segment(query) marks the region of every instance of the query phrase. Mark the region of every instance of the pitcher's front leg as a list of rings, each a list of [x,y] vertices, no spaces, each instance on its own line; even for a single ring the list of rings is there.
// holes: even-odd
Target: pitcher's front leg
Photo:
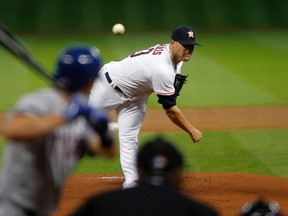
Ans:
[[[122,169],[125,179],[123,186],[123,188],[128,188],[137,185],[138,175],[137,169],[136,158],[138,151],[138,138],[139,132],[143,123],[146,109],[146,103],[139,104],[130,104],[130,106],[125,108],[118,112],[119,139],[120,147],[120,160]]]

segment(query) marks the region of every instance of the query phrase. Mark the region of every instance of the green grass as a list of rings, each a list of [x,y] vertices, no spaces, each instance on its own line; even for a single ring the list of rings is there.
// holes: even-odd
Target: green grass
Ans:
[[[286,62],[288,51],[288,44],[287,33],[274,32],[263,33],[247,32],[245,33],[238,33],[211,35],[203,38],[203,47],[197,49],[191,63],[191,67],[187,71],[192,71],[191,82],[191,93],[194,100],[194,105],[203,106],[209,106],[213,105],[220,106],[265,105],[269,104],[272,105],[287,104],[288,100],[287,82],[288,77],[286,73],[288,66]],[[184,105],[189,106],[188,102]]]
[[[217,33],[199,32],[198,38],[203,47],[196,47],[195,51],[190,62],[184,64],[183,69],[183,74],[189,74],[189,79],[181,94],[178,104],[182,107],[201,106],[246,106],[275,105],[288,105],[288,93],[287,88],[288,78],[287,74],[288,68],[287,60],[288,50],[288,32],[284,31],[276,32],[245,32]],[[106,62],[123,58],[133,52],[157,43],[166,43],[169,39],[169,33],[128,33],[123,36],[106,35],[80,36],[58,36],[52,37],[22,36],[30,52],[39,59],[41,63],[49,71],[53,71],[55,59],[55,57],[62,48],[74,42],[80,42],[89,43],[97,46],[102,52],[105,63]],[[4,110],[11,107],[20,95],[24,93],[46,85],[48,84],[37,76],[32,75],[27,67],[21,63],[4,49],[0,49],[0,63],[1,67],[0,76],[0,110]],[[149,102],[149,107],[159,107],[154,94]]]
[[[187,135],[183,133],[162,133],[160,135],[174,142],[183,153],[186,162],[185,171],[190,172],[242,172],[255,173],[274,176],[288,177],[287,145],[288,135],[288,130],[243,130],[241,131],[208,131],[204,133],[204,137],[201,142],[196,144],[192,143]],[[119,157],[111,160],[100,158],[90,158],[86,157],[79,165],[74,173],[121,173],[119,161]],[[152,133],[145,133],[140,135],[140,142],[142,143],[151,138],[157,136]]]
[[[189,137],[184,133],[163,133],[159,134],[149,133],[142,133],[139,138],[140,144],[158,135],[165,137],[176,145],[182,152],[185,158],[185,172],[244,172],[283,177],[288,177],[287,143],[288,137],[288,130],[270,130],[257,130],[225,131],[206,131],[203,138],[200,143],[195,144],[191,142]],[[119,161],[119,156],[113,159],[106,159],[102,157],[87,157],[82,158],[74,173],[81,174],[97,173],[101,174],[116,173],[121,173],[121,169]],[[0,140],[0,153],[2,156],[4,144],[2,140]]]

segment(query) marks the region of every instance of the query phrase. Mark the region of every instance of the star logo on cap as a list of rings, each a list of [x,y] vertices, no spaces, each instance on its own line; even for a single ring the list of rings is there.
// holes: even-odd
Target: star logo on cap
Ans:
[[[190,37],[194,38],[194,32],[192,32],[191,30],[187,32],[189,39]]]

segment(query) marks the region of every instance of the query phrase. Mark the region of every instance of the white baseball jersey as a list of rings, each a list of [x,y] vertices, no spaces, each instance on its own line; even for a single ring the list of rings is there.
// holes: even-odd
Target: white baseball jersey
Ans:
[[[181,67],[183,62],[179,63],[176,68],[173,62],[172,62],[168,45],[156,45],[150,48],[136,52],[124,59],[120,61],[113,61],[109,63],[102,68],[102,73],[108,71],[113,84],[118,86],[130,100],[134,100],[150,94],[153,92],[160,95],[170,95],[174,94],[174,87],[173,85],[176,73],[180,73]],[[92,96],[95,91],[92,90]],[[90,99],[93,100],[93,97]]]
[[[118,115],[119,134],[121,166],[125,176],[124,188],[129,186],[138,179],[135,161],[135,157],[138,150],[138,134],[143,123],[147,105],[147,101],[150,94],[154,92],[158,95],[173,95],[175,90],[174,87],[175,74],[180,73],[182,62],[175,66],[171,58],[168,44],[162,45],[158,44],[150,48],[136,52],[121,61],[113,61],[103,66],[99,74],[99,78],[95,82],[90,94],[89,103],[93,106],[100,108],[107,112],[115,109]]]

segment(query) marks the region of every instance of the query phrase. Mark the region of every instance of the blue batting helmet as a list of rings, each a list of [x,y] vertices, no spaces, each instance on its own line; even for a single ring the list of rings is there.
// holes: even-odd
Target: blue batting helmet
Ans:
[[[102,60],[100,51],[96,47],[92,47],[87,45],[75,45],[65,49],[59,56],[56,64],[56,68],[53,76],[57,81],[62,83],[66,88],[73,92],[86,85],[87,85],[90,80],[94,80],[97,76],[102,64]]]

